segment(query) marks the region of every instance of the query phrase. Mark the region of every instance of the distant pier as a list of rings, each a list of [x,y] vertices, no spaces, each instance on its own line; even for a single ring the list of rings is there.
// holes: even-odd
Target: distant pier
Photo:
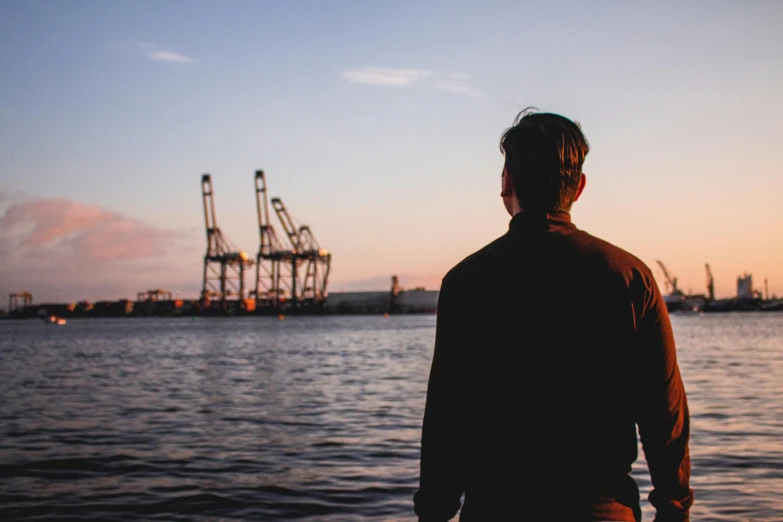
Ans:
[[[323,302],[317,305],[282,303],[274,307],[257,305],[252,299],[208,302],[195,299],[172,299],[165,291],[139,294],[144,299],[108,301],[65,303],[33,303],[31,297],[0,316],[4,318],[32,318],[45,319],[52,316],[64,318],[170,317],[215,316],[255,316],[310,315],[435,314],[437,307],[438,291],[419,289],[399,291],[393,299],[390,291],[337,292],[329,294]]]

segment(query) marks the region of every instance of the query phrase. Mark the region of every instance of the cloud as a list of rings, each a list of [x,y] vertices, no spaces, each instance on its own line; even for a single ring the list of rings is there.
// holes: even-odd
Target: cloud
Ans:
[[[382,86],[403,87],[407,87],[417,82],[422,78],[432,75],[431,71],[415,69],[399,69],[375,67],[364,67],[366,68],[346,70],[341,73],[341,77],[347,82],[352,83]]]
[[[479,97],[481,96],[481,92],[472,87],[465,85],[454,84],[446,82],[445,82],[434,85],[434,88],[447,91]]]
[[[166,51],[158,50],[160,51],[152,51],[148,53],[148,57],[156,61],[176,62],[183,63],[193,63],[194,60],[188,57],[174,52]]]
[[[4,212],[0,211],[0,292],[32,291],[36,302],[59,300],[74,301],[84,299],[134,297],[139,290],[160,287],[182,292],[183,297],[198,296],[203,248],[195,239],[201,235],[161,229],[95,205],[86,205],[63,198],[19,201],[11,196],[11,205],[6,200]]]
[[[471,76],[463,73],[444,72],[439,74],[437,80],[432,86],[433,88],[456,93],[470,95],[476,97],[481,97],[482,95],[480,91],[470,85]]]
[[[402,87],[408,87],[418,82],[427,83],[431,88],[478,97],[482,96],[480,91],[469,85],[470,76],[464,73],[444,72],[415,69],[400,69],[376,67],[365,67],[365,68],[345,70],[341,73],[342,80],[352,83],[379,86]]]
[[[0,114],[5,115],[10,115],[11,113],[11,111],[7,109],[0,107]]]
[[[140,42],[133,44],[139,49],[143,51],[151,60],[178,63],[192,63],[195,61],[188,56],[163,49],[156,44],[147,42]]]
[[[165,254],[167,241],[174,236],[173,232],[162,230],[97,206],[86,205],[63,198],[51,199],[41,199],[12,204],[0,219],[0,239],[8,245],[13,245],[15,250],[30,256],[51,256],[102,261],[136,259],[159,256]]]

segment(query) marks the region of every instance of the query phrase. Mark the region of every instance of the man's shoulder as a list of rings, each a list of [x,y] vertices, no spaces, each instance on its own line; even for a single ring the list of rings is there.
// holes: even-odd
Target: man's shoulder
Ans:
[[[506,233],[474,252],[464,258],[450,269],[444,277],[444,282],[449,281],[461,281],[467,279],[473,279],[476,274],[484,272],[492,267],[492,265],[499,264],[503,261],[508,249],[510,241],[509,233]]]
[[[634,254],[616,244],[602,238],[593,235],[583,230],[579,230],[577,236],[579,242],[583,245],[583,249],[586,255],[596,258],[601,258],[609,267],[621,270],[635,270],[647,275],[652,276],[651,271],[647,264]]]
[[[629,251],[611,242],[580,229],[574,229],[560,238],[571,245],[569,255],[581,257],[590,265],[601,270],[629,275],[633,273],[641,274],[645,279],[653,277],[652,272],[646,263]],[[508,268],[509,255],[514,249],[514,239],[510,233],[506,233],[464,258],[449,270],[443,280],[444,283],[473,281],[480,279],[491,278],[495,270],[501,271]]]

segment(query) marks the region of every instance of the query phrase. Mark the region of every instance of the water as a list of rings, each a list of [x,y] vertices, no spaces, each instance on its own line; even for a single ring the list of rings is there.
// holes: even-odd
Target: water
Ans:
[[[160,520],[216,520],[413,521],[412,496],[416,488],[421,417],[434,338],[434,315],[328,317],[128,319],[71,320],[65,326],[48,326],[36,321],[0,321],[0,519]],[[692,413],[693,486],[697,493],[691,520],[708,521],[783,520],[783,313],[673,315],[680,362]],[[645,499],[650,487],[643,459],[633,469]],[[644,499],[644,520],[654,517]]]

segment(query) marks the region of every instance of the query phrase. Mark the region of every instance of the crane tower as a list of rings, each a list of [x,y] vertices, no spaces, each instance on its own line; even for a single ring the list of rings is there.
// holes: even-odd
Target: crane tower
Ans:
[[[291,264],[291,284],[292,304],[295,308],[319,306],[324,304],[327,294],[327,285],[331,262],[331,253],[320,246],[309,226],[303,225],[297,228],[287,209],[280,198],[271,198],[271,202],[292,247],[293,257]]]
[[[244,284],[244,271],[253,264],[245,252],[241,251],[225,236],[217,225],[214,201],[214,195],[210,174],[204,174],[201,181],[207,240],[207,250],[204,257],[203,280],[201,299],[202,305],[207,306],[213,301],[219,301],[223,310],[228,310],[228,301],[235,299],[243,303],[246,296]]]
[[[284,303],[293,298],[292,279],[291,273],[294,259],[294,250],[283,248],[275,230],[270,221],[266,182],[263,169],[255,172],[256,203],[260,237],[260,244],[256,259],[256,284],[254,293],[259,307],[278,308]]]
[[[324,304],[327,294],[326,290],[331,261],[331,254],[320,246],[310,227],[306,225],[297,226],[280,198],[269,198],[264,170],[256,170],[255,176],[256,204],[260,238],[260,244],[256,259],[256,284],[254,293],[260,308],[274,309],[289,308],[296,309],[317,307]],[[288,245],[284,246],[271,222],[269,207],[270,203],[275,212],[286,236]]]

